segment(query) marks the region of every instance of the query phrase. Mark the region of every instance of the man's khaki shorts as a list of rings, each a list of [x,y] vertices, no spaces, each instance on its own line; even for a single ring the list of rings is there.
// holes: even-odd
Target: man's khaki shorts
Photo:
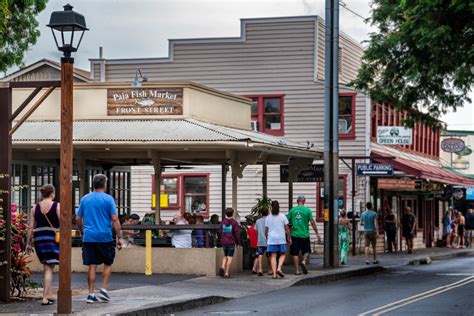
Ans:
[[[376,240],[377,242],[376,233],[374,232],[368,232],[370,233],[365,233],[365,247],[370,247],[372,245],[374,249],[376,246]]]

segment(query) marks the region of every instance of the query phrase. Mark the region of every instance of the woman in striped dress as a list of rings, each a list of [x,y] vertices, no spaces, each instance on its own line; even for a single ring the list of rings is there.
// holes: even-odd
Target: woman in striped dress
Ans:
[[[27,247],[27,253],[31,253],[31,238],[33,234],[35,252],[44,267],[43,292],[43,297],[41,305],[53,305],[55,300],[51,299],[52,293],[52,282],[54,266],[59,263],[59,245],[55,241],[55,234],[59,227],[59,220],[60,208],[59,203],[54,202],[55,194],[55,189],[53,185],[47,184],[40,189],[42,199],[31,211],[28,230]]]

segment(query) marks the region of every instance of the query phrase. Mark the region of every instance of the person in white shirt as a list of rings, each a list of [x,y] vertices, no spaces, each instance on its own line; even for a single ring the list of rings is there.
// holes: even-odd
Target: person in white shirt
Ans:
[[[172,238],[171,242],[173,247],[178,248],[192,248],[192,230],[169,230],[168,235]],[[185,225],[189,224],[181,217],[181,214],[175,214],[173,217],[173,221],[175,225]]]
[[[286,216],[279,214],[279,204],[277,200],[272,201],[271,210],[271,215],[267,217],[265,221],[267,245],[267,251],[271,256],[271,263],[273,274],[273,279],[277,279],[277,275],[283,278],[284,276],[281,269],[286,257],[286,245],[288,241],[291,246],[290,231],[288,226],[289,222]],[[278,265],[277,264],[277,254],[279,254]]]

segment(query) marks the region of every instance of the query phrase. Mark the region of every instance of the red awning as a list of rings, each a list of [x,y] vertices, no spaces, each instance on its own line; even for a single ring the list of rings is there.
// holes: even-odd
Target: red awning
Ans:
[[[474,186],[474,180],[466,177],[461,176],[439,166],[434,166],[430,164],[420,162],[416,162],[405,158],[395,157],[380,152],[372,151],[371,157],[375,162],[384,163],[389,163],[393,164],[395,170],[398,170],[414,176],[428,180],[450,185],[469,186]]]

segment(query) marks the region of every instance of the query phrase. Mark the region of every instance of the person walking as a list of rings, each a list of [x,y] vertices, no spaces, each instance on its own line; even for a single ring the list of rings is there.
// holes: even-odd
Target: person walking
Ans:
[[[108,291],[109,280],[112,272],[112,267],[115,257],[115,247],[112,235],[112,227],[116,234],[116,246],[119,251],[121,248],[121,226],[119,220],[118,214],[113,197],[105,193],[107,186],[107,177],[102,174],[98,174],[93,177],[93,187],[94,191],[89,193],[82,197],[79,207],[76,213],[76,222],[79,229],[82,232],[83,240],[82,256],[84,265],[89,266],[88,271],[88,288],[89,292],[86,303],[95,303],[101,300],[107,303],[110,299]],[[97,265],[104,265],[102,275],[102,285],[98,295],[99,299],[94,295]]]
[[[464,248],[465,236],[465,222],[466,224],[465,218],[462,213],[462,212],[459,211],[458,214],[458,228],[457,226],[458,232],[458,241],[459,239],[458,246],[460,249]]]
[[[54,201],[55,197],[55,189],[53,185],[48,184],[41,187],[40,192],[43,199],[31,209],[28,230],[26,245],[26,253],[30,254],[32,251],[31,243],[34,239],[34,248],[39,260],[43,265],[43,295],[41,305],[51,305],[55,302],[52,298],[52,283],[54,268],[55,265],[59,264],[59,241],[54,238],[59,231],[60,204]]]
[[[372,210],[372,203],[368,202],[366,205],[366,211],[362,213],[361,221],[364,227],[365,243],[365,261],[368,266],[369,263],[369,259],[370,246],[372,246],[373,252],[373,264],[377,264],[379,263],[376,258],[376,246],[378,235],[378,227],[377,220],[378,216],[376,212]]]
[[[299,267],[300,265],[304,274],[308,274],[307,264],[311,250],[309,231],[309,225],[310,223],[319,240],[321,239],[315,222],[313,218],[312,210],[305,206],[305,197],[301,195],[297,197],[297,206],[291,209],[287,216],[287,218],[291,225],[291,238],[292,242],[290,248],[290,253],[293,257],[294,268],[296,276],[300,274]],[[299,263],[299,256],[300,250],[302,255],[302,261]]]
[[[221,244],[224,252],[224,256],[222,261],[222,265],[219,271],[221,277],[229,278],[232,276],[230,274],[232,262],[235,250],[235,248],[239,246],[240,238],[240,229],[239,225],[235,219],[233,219],[234,214],[234,210],[231,208],[227,208],[225,211],[225,217],[220,225]]]
[[[286,257],[286,245],[288,241],[291,247],[290,231],[288,226],[289,222],[286,216],[280,214],[280,208],[277,200],[271,202],[271,215],[267,217],[265,222],[267,245],[267,253],[269,253],[271,257],[271,263],[273,275],[273,279],[277,279],[277,275],[282,278],[285,276],[281,270]],[[279,253],[278,264],[277,266],[277,256]]]
[[[446,239],[446,246],[447,248],[451,248],[451,238],[452,230],[451,226],[452,222],[452,216],[451,211],[449,208],[445,213],[442,220],[443,228],[443,235]]]
[[[388,251],[391,253],[393,252],[397,253],[397,243],[396,239],[397,229],[397,220],[395,215],[391,209],[392,208],[388,208],[387,212],[388,212],[387,216],[385,218],[385,229],[387,236]]]
[[[468,209],[466,215],[465,219],[466,221],[466,227],[465,227],[467,232],[466,237],[466,247],[470,247],[471,245],[472,230],[474,230],[474,213],[473,209]]]
[[[347,264],[348,259],[349,245],[350,231],[349,220],[347,219],[345,210],[341,210],[339,218],[338,231],[339,253],[339,259],[341,264],[343,265]]]
[[[256,228],[256,222],[254,218],[252,217],[247,217],[247,223],[250,227],[248,228],[247,235],[249,242],[250,254],[249,254],[253,262],[252,271],[253,274],[258,274],[257,268],[258,264],[258,256],[257,252],[258,244],[258,238]]]
[[[258,263],[258,267],[257,272],[258,276],[263,276],[263,257],[267,255],[267,242],[265,229],[265,225],[266,219],[269,213],[268,209],[264,207],[260,211],[261,218],[257,219],[255,228],[257,233],[258,238],[257,247]],[[269,274],[273,274],[270,268],[271,264],[270,260],[267,256],[268,260]]]
[[[405,210],[404,214],[402,217],[402,229],[403,237],[405,238],[407,247],[407,254],[411,254],[413,250],[413,239],[416,235],[416,218],[412,211],[411,207],[406,207]]]

